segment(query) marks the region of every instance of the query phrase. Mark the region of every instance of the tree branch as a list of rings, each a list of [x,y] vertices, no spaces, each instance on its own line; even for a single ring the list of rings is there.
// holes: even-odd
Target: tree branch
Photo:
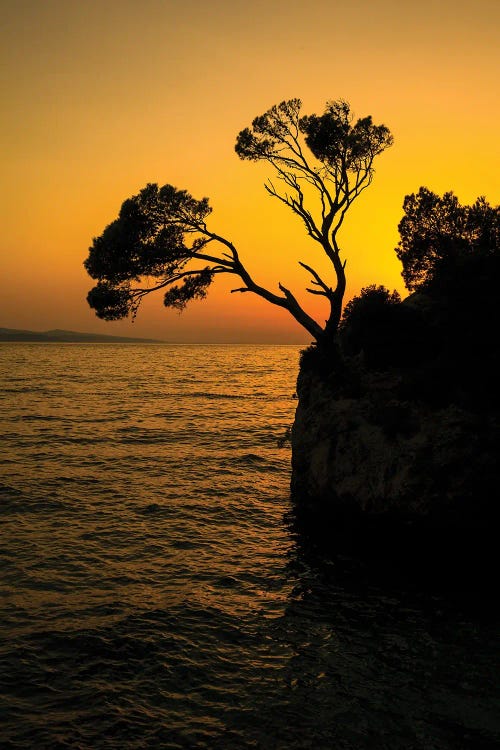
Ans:
[[[287,194],[283,195],[278,192],[271,180],[263,186],[271,196],[276,198],[289,207],[297,215],[301,218],[306,228],[308,234],[311,238],[320,243],[322,242],[322,236],[313,219],[311,214],[304,206],[304,197],[301,189],[299,185],[295,185],[290,179],[283,178],[285,182],[295,189],[299,199],[294,199]]]
[[[323,294],[327,297],[331,295],[332,291],[331,287],[328,287],[315,270],[310,266],[300,261],[299,260],[299,265],[309,272],[314,278],[313,284],[319,286],[323,289],[323,293],[316,290],[312,290],[308,289],[311,293],[319,294]]]
[[[194,269],[176,273],[163,280],[161,283],[155,285],[155,286],[143,288],[139,287],[134,288],[131,292],[134,295],[146,296],[145,295],[162,289],[180,280],[185,277],[195,275],[199,275],[208,270],[205,268],[203,269]],[[235,273],[234,271],[230,271],[225,268],[215,266],[215,267],[208,269],[211,274],[228,273]]]
[[[251,291],[273,304],[288,310],[298,323],[306,329],[314,338],[318,339],[322,335],[323,330],[317,322],[303,310],[291,292],[280,284],[279,285],[280,290],[284,293],[284,297],[275,294],[255,283],[248,272],[239,261],[235,266],[235,271],[244,282],[245,286],[232,291],[246,292]]]

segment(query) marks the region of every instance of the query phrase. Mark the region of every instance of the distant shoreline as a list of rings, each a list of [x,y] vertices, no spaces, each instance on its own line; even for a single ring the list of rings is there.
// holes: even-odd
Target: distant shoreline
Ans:
[[[26,343],[49,344],[134,344],[167,345],[175,345],[169,342],[163,341],[146,340],[138,339],[100,339],[98,338],[90,340],[84,339],[68,339],[66,340],[46,338],[24,338],[4,337],[0,336],[0,344],[5,343],[21,344]]]
[[[37,342],[46,343],[142,343],[160,344],[168,343],[163,340],[105,335],[62,330],[58,329],[40,332],[36,331],[16,329],[0,328],[0,342],[26,342],[33,343]]]
[[[275,347],[282,346],[305,347],[308,343],[286,342],[267,342],[215,341],[205,342],[201,341],[193,342],[171,341],[153,339],[112,336],[101,334],[95,334],[61,330],[47,331],[43,332],[14,329],[0,328],[0,343],[34,343],[109,344],[151,344],[173,346],[268,346]]]

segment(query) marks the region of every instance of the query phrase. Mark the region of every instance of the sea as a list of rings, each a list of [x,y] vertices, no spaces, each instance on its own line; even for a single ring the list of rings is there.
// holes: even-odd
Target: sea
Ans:
[[[2,343],[0,347],[0,747],[4,750],[184,749],[341,750],[491,750],[500,746],[499,623],[496,586],[487,594],[462,590],[458,580],[451,591],[406,579],[397,569],[377,571],[371,562],[320,548],[296,525],[290,493],[290,445],[287,437],[294,418],[299,351],[298,346]]]

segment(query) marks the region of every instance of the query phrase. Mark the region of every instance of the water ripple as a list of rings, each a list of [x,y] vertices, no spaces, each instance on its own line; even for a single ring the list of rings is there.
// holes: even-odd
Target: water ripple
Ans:
[[[289,450],[276,445],[293,419],[298,347],[49,346],[24,344],[0,346],[0,379],[2,383],[0,508],[2,512],[0,654],[1,746],[13,750],[192,748],[383,750],[491,750],[499,745],[498,617],[442,596],[380,587],[357,561],[328,560],[310,552],[283,519],[288,510]]]

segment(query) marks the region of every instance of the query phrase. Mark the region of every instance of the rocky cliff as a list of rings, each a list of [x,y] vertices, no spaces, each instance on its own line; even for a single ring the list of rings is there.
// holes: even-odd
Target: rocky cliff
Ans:
[[[297,385],[298,403],[292,434],[292,493],[296,508],[304,515],[313,518],[317,529],[323,532],[355,535],[361,527],[364,531],[390,529],[389,536],[396,530],[416,531],[420,535],[437,534],[440,544],[447,540],[482,539],[495,537],[499,519],[497,494],[500,477],[498,454],[500,431],[498,398],[492,400],[492,383],[488,381],[488,373],[475,370],[475,375],[457,373],[456,362],[440,353],[437,357],[399,366],[367,366],[363,353],[356,357],[346,357],[333,368],[325,370],[313,355],[303,359]]]

